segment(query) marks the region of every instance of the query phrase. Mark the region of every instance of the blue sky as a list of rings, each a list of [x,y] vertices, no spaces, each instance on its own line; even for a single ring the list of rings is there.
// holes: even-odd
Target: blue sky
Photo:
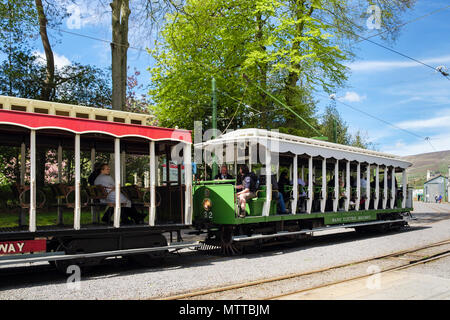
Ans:
[[[337,107],[341,115],[349,126],[351,132],[362,131],[375,143],[378,150],[399,155],[409,155],[450,149],[450,81],[435,71],[394,53],[362,40],[358,46],[356,59],[348,65],[352,70],[346,87],[336,92],[337,99],[356,108],[373,115],[406,130],[410,133],[397,129],[354,110],[338,102]],[[443,65],[450,69],[450,8],[409,24],[402,28],[396,42],[387,44],[375,36],[372,40],[391,47],[400,52],[435,67]],[[110,66],[110,43],[64,33],[58,36],[55,31],[49,30],[60,42],[53,45],[57,64],[62,65],[74,62],[94,65],[104,68]],[[63,24],[61,29],[109,41],[111,37],[110,25],[111,19],[109,5],[97,7],[97,1],[85,4],[72,8],[73,16]],[[131,70],[136,68],[141,72],[140,83],[149,84],[149,74],[145,70],[154,62],[144,50],[146,46],[151,46],[155,40],[155,31],[148,31],[147,34],[130,34],[130,46],[143,50],[130,48],[128,52],[128,62]],[[414,9],[403,15],[403,21],[409,21],[450,4],[449,0],[418,0]],[[322,96],[317,96],[319,103],[318,113],[330,102]],[[378,30],[370,30],[364,36],[375,34]],[[38,51],[44,52],[38,42]],[[134,21],[129,25],[132,31]]]

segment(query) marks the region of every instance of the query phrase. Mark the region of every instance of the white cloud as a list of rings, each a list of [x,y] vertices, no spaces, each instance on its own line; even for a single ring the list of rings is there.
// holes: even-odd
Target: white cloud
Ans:
[[[360,102],[366,99],[366,96],[361,96],[357,93],[352,91],[348,91],[344,94],[346,95],[337,99],[341,101],[354,102]]]
[[[386,86],[380,90],[381,93],[394,96],[392,100],[395,101],[397,97],[402,97],[402,100],[390,104],[390,106],[409,104],[418,105],[420,104],[424,107],[428,107],[440,105],[443,106],[450,106],[450,90],[448,90],[448,81],[441,76],[436,74],[434,79],[426,81],[413,81],[399,85]]]
[[[397,126],[398,126],[404,129],[415,129],[436,128],[449,128],[450,126],[450,116],[440,116],[436,117],[424,120],[420,120],[406,121],[398,123]]]
[[[424,66],[417,62],[404,59],[406,60],[386,61],[360,61],[351,63],[347,65],[353,71],[383,71],[401,68],[408,68]],[[431,58],[420,60],[422,59],[417,59],[427,64],[434,65],[450,63],[450,55],[446,55],[444,56]]]
[[[92,25],[97,26],[101,25],[106,26],[110,25],[111,13],[111,9],[109,6],[105,6],[101,1],[75,1],[59,0],[66,4],[67,10],[70,16],[66,19],[66,27],[69,29],[80,29],[88,25]]]
[[[53,53],[54,57],[54,59],[55,67],[59,68],[59,69],[72,64],[70,60],[66,57],[64,55],[60,55],[56,53]],[[37,51],[33,52],[33,55],[37,56],[41,62],[45,64],[46,62],[46,58],[45,53]]]
[[[442,134],[436,135],[430,137],[430,141],[424,140],[417,140],[411,143],[406,143],[401,140],[397,140],[392,146],[384,146],[380,151],[400,156],[404,156],[439,151],[443,151],[450,150],[450,131]]]

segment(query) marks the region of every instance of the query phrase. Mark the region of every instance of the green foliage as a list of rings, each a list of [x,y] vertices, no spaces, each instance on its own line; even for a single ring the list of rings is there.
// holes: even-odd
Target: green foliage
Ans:
[[[312,98],[314,91],[319,89],[329,93],[345,84],[348,70],[343,63],[353,58],[353,48],[351,44],[365,27],[367,18],[366,11],[371,1],[329,0],[257,0],[253,1],[235,0],[188,0],[179,12],[167,15],[166,22],[161,31],[162,39],[150,53],[158,63],[150,70],[153,83],[150,94],[154,102],[154,112],[163,126],[177,126],[192,129],[195,120],[202,121],[204,127],[210,127],[211,103],[211,78],[216,78],[218,91],[218,128],[222,130],[228,127],[232,129],[244,127],[277,128],[284,132],[306,136],[317,135],[294,115],[282,107],[255,86],[257,84],[275,96],[314,126],[318,125],[315,102]],[[396,29],[391,28],[398,20],[398,15],[394,14],[411,6],[412,1],[394,0],[395,1],[379,0],[375,3],[384,11],[382,25],[391,36]],[[244,74],[251,80],[249,84],[242,78]],[[354,143],[361,145],[361,141],[357,139]]]
[[[0,50],[6,53],[23,45],[33,38],[33,35],[38,27],[37,13],[35,9],[34,0],[0,0],[0,28],[2,31],[0,34],[0,43],[7,45],[0,46]]]
[[[11,189],[11,185],[9,184],[0,184],[0,209],[6,209],[12,207],[13,205],[18,203],[15,198]]]
[[[110,83],[108,73],[98,68],[88,65],[84,66],[77,63],[55,70],[55,89],[50,100],[57,102],[77,104],[96,107],[106,107],[111,104],[110,95]],[[31,53],[30,50],[20,50],[18,49],[11,52],[10,56],[0,64],[0,94],[25,98],[35,99],[39,98],[45,75],[45,66],[41,59]]]
[[[321,120],[320,127],[321,125],[321,131],[324,136],[328,137],[328,141],[333,142],[334,132],[334,125],[336,128],[336,143],[348,145],[350,143],[350,139],[348,131],[348,126],[342,118],[336,108],[334,104],[330,104],[332,105],[327,106]]]
[[[330,41],[330,36],[319,31],[321,23],[304,15],[300,20],[294,20],[292,10],[287,11],[282,8],[283,3],[263,0],[253,1],[234,1],[214,0],[209,2],[190,0],[184,8],[185,14],[169,15],[167,23],[161,32],[165,42],[158,44],[156,49],[151,52],[158,62],[151,72],[154,86],[150,92],[156,104],[155,111],[163,125],[192,128],[194,120],[202,120],[205,127],[209,127],[211,78],[216,77],[218,89],[239,100],[243,97],[243,105],[237,110],[238,103],[219,91],[218,98],[218,127],[224,129],[235,112],[234,127],[248,127],[279,128],[283,131],[293,131],[305,135],[311,134],[310,130],[289,111],[284,109],[251,83],[248,85],[242,77],[243,74],[287,104],[303,117],[314,123],[315,106],[310,97],[314,83],[321,84],[325,88],[333,87],[333,82],[345,77],[344,73],[345,67],[339,63],[346,56]],[[299,79],[291,86],[288,82],[293,75]],[[296,31],[301,19],[303,25],[301,33]],[[327,59],[321,59],[322,51],[327,52]],[[304,46],[299,47],[297,41],[304,41]],[[333,77],[325,77],[332,69]],[[296,82],[302,82],[300,86],[296,87]]]
[[[328,137],[328,141],[333,142],[334,130],[336,130],[336,143],[357,147],[365,149],[369,149],[376,150],[376,145],[372,142],[370,142],[366,134],[359,130],[353,135],[349,132],[348,127],[346,123],[342,118],[336,108],[334,102],[326,107],[324,114],[321,117],[320,125],[320,129],[324,136]]]

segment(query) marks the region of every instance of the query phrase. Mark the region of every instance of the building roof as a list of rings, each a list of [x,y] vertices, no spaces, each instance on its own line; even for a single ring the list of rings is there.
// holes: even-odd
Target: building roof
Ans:
[[[439,175],[434,177],[424,183],[425,184],[426,184],[441,177],[444,178],[444,181],[448,178],[446,177],[441,174]]]

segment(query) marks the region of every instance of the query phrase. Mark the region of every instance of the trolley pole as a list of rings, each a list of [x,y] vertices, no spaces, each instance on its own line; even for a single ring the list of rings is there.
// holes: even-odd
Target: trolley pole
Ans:
[[[216,134],[217,128],[217,106],[216,87],[216,83],[215,78],[212,78],[212,128],[213,130],[212,139],[214,139],[218,136]],[[212,174],[211,181],[218,173],[218,167],[215,154],[214,154],[213,158],[212,169]]]

